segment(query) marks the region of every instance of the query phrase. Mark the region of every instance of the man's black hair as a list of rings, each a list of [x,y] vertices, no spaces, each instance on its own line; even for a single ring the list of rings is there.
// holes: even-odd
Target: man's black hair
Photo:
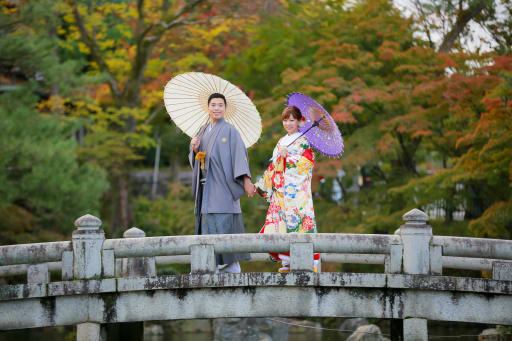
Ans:
[[[218,93],[214,93],[210,95],[208,99],[208,105],[210,104],[211,100],[215,98],[219,98],[223,99],[223,100],[225,104],[225,106],[227,106],[227,102],[225,96],[222,94]]]

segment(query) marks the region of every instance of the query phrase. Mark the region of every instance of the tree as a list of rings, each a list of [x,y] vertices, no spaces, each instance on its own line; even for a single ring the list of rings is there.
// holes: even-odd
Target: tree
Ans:
[[[63,96],[71,95],[75,88],[91,80],[79,74],[84,61],[59,55],[59,44],[54,34],[59,21],[48,12],[49,0],[26,3],[2,3],[0,14],[0,46],[2,53],[0,60],[0,118],[0,152],[2,156],[0,163],[0,209],[1,223],[0,242],[13,243],[59,239],[73,229],[72,222],[79,216],[86,213],[98,214],[101,197],[108,187],[104,171],[90,164],[78,162],[76,155],[77,144],[72,137],[77,127],[76,121],[62,116],[62,112],[54,112],[50,115],[42,116],[37,109],[42,100],[58,94]]]
[[[111,220],[114,229],[128,226],[133,217],[130,201],[130,171],[141,159],[144,150],[153,146],[154,142],[151,132],[154,117],[164,115],[165,111],[161,109],[163,87],[173,74],[194,69],[207,71],[218,66],[219,62],[214,57],[230,51],[231,43],[219,44],[224,34],[232,34],[229,30],[246,18],[237,19],[234,15],[240,6],[224,1],[208,2],[204,0],[174,1],[159,1],[115,2],[95,1],[87,3],[68,1],[54,6],[65,22],[58,31],[66,40],[62,45],[72,53],[78,53],[88,58],[88,73],[103,75],[107,82],[91,90],[93,108],[87,102],[80,115],[93,118],[81,152],[84,158],[93,158],[109,171],[114,190],[110,192],[107,201],[115,203]],[[96,158],[95,154],[102,149],[102,155],[111,157]],[[72,108],[77,104],[69,103]]]
[[[70,137],[74,129],[73,124],[64,122],[55,117],[43,117],[35,109],[36,97],[15,92],[0,95],[0,152],[2,156],[0,163],[0,213],[1,218],[0,239],[2,243],[14,243],[44,240],[52,240],[69,234],[73,228],[72,222],[79,216],[87,213],[98,214],[101,197],[108,187],[105,172],[89,164],[78,163],[75,152],[76,144]]]
[[[448,53],[454,49],[461,50],[467,50],[471,45],[473,50],[483,48],[510,51],[511,39],[510,33],[512,4],[509,0],[467,0],[463,1],[441,0],[427,1],[415,0],[413,7],[420,29],[426,36],[432,48],[438,48],[439,52]],[[479,28],[480,32],[476,33],[472,26]]]

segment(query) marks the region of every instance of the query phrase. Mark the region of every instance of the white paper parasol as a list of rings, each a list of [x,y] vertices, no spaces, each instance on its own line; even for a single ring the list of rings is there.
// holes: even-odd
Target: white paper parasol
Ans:
[[[250,147],[259,139],[262,129],[261,118],[256,108],[252,102],[240,89],[229,82],[217,76],[209,74],[197,72],[187,72],[179,75],[171,79],[164,88],[164,101],[167,112],[178,127],[190,137],[196,136],[200,130],[209,120],[207,99],[212,93],[218,93],[223,94],[226,98],[227,103],[225,117],[226,121],[235,126],[239,132],[246,147]]]

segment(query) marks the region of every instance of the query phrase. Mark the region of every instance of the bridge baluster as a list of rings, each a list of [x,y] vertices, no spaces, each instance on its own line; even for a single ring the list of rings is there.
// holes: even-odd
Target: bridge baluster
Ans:
[[[313,243],[308,243],[301,242],[297,243],[290,243],[290,271],[313,271],[314,264],[313,261]]]
[[[75,222],[75,226],[78,228],[72,233],[73,255],[73,274],[74,279],[88,279],[97,278],[102,275],[102,245],[105,238],[104,231],[100,229],[101,223],[101,219],[88,214],[78,218]]]
[[[429,274],[430,270],[430,244],[432,237],[432,228],[427,224],[428,216],[423,212],[417,209],[414,209],[404,214],[403,219],[406,223],[400,227],[399,234],[401,237],[404,247],[404,260],[403,258],[404,273],[409,274]]]
[[[419,274],[428,275],[431,271],[431,267],[437,272],[442,265],[441,249],[436,246],[431,247],[432,235],[432,228],[427,223],[429,218],[427,214],[418,209],[414,209],[404,214],[403,219],[405,224],[400,227],[398,233],[401,237],[403,245],[403,272],[406,274]],[[413,317],[408,317],[403,320],[403,336],[405,341],[428,340],[427,320],[422,318],[417,318]],[[436,253],[431,258],[431,250]],[[433,260],[437,264],[430,264]]]
[[[506,262],[494,261],[492,264],[493,275],[493,279],[498,280],[505,280],[512,281],[512,263],[510,262]]]
[[[402,272],[403,250],[403,246],[400,242],[400,244],[392,244],[390,247],[390,255],[386,256],[385,263],[385,272],[388,273],[394,274],[395,273],[400,273]]]
[[[94,216],[88,214],[79,218],[74,222],[77,229],[72,233],[73,254],[72,252],[73,268],[73,277],[75,280],[80,279],[88,279],[99,278],[102,274],[102,245],[105,238],[104,231],[100,229],[101,224],[101,220]],[[99,341],[103,339],[101,333],[101,324],[94,322],[87,322],[77,325],[77,341]]]
[[[442,255],[442,246],[440,245],[430,245],[430,274],[433,275],[442,275],[443,266]]]
[[[215,272],[216,268],[216,263],[213,245],[190,245],[191,261],[191,273],[210,273]]]
[[[122,259],[121,272],[121,277],[151,277],[156,276],[156,272],[155,257],[135,257],[133,258],[126,258]],[[126,238],[143,238],[146,236],[144,231],[135,227],[133,227],[124,232],[123,237]],[[113,259],[112,261],[112,267],[113,265]]]
[[[103,250],[103,255],[105,272],[111,273],[115,273],[115,263],[120,260],[120,268],[116,273],[121,277],[152,277],[156,276],[156,266],[155,257],[139,257],[123,258],[119,260],[114,260],[114,250]],[[109,324],[105,325],[106,335],[106,339],[112,341],[118,340],[129,341],[134,341],[143,340],[143,335],[144,327],[143,322],[130,322],[121,324]],[[145,238],[146,236],[144,231],[136,227],[132,227],[123,233],[123,238]]]
[[[50,281],[48,268],[48,264],[47,263],[43,263],[41,264],[37,264],[29,265],[27,269],[27,283],[31,284],[36,283],[49,283]]]
[[[61,272],[62,280],[65,281],[72,280],[73,278],[73,251],[64,251],[62,254],[62,265]]]

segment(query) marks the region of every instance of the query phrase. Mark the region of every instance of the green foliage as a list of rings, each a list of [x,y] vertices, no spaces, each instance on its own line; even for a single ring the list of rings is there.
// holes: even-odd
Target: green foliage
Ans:
[[[147,236],[175,235],[194,234],[195,219],[194,212],[194,200],[190,188],[179,184],[169,184],[170,191],[166,198],[153,200],[143,197],[137,198],[134,205],[135,218],[136,226],[140,228],[145,232]]]
[[[73,220],[86,213],[98,214],[100,199],[107,188],[106,176],[103,171],[91,165],[78,163],[75,151],[76,143],[70,137],[73,126],[53,117],[43,117],[34,110],[34,97],[17,93],[9,93],[0,96],[0,152],[2,156],[0,160],[0,212],[2,212],[2,226],[0,234],[2,242],[24,242],[40,238],[47,239],[53,233],[68,234],[73,228]],[[23,223],[11,225],[15,220]]]
[[[0,76],[1,106],[0,215],[2,241],[18,242],[57,239],[72,228],[71,221],[84,212],[98,212],[100,197],[107,187],[105,169],[112,184],[100,208],[113,233],[128,226],[131,217],[149,235],[173,235],[194,233],[193,199],[188,188],[172,183],[168,197],[152,200],[141,197],[130,200],[129,180],[132,169],[153,167],[156,141],[161,140],[161,168],[170,167],[172,172],[187,165],[189,139],[171,122],[161,103],[163,85],[175,74],[184,71],[204,71],[221,75],[246,91],[259,107],[263,122],[262,138],[248,151],[254,180],[263,172],[278,138],[284,135],[280,117],[288,92],[301,91],[315,98],[330,112],[340,128],[345,141],[345,152],[340,161],[318,156],[314,172],[315,213],[320,232],[392,233],[402,222],[401,215],[414,206],[425,210],[433,204],[442,205],[447,213],[446,219],[431,219],[435,234],[483,236],[505,238],[512,237],[511,187],[512,155],[510,16],[498,14],[488,1],[416,1],[425,12],[410,19],[388,0],[278,1],[270,12],[258,9],[258,5],[243,1],[231,6],[197,4],[168,29],[161,23],[172,21],[178,6],[165,7],[159,1],[147,1],[139,8],[134,2],[88,1],[37,1],[0,4]],[[494,47],[490,53],[440,53],[428,35],[435,32],[446,35],[463,13],[469,13],[476,23],[488,29]],[[243,198],[241,202],[247,232],[257,233],[263,223],[268,204],[260,198]],[[464,51],[463,43],[472,37],[466,25],[448,51]],[[340,185],[344,197],[338,202],[333,201],[333,184]],[[462,207],[466,214],[463,221],[452,221],[451,213]],[[79,129],[85,133],[78,145],[69,137]],[[512,2],[504,0],[499,10],[510,14]]]

